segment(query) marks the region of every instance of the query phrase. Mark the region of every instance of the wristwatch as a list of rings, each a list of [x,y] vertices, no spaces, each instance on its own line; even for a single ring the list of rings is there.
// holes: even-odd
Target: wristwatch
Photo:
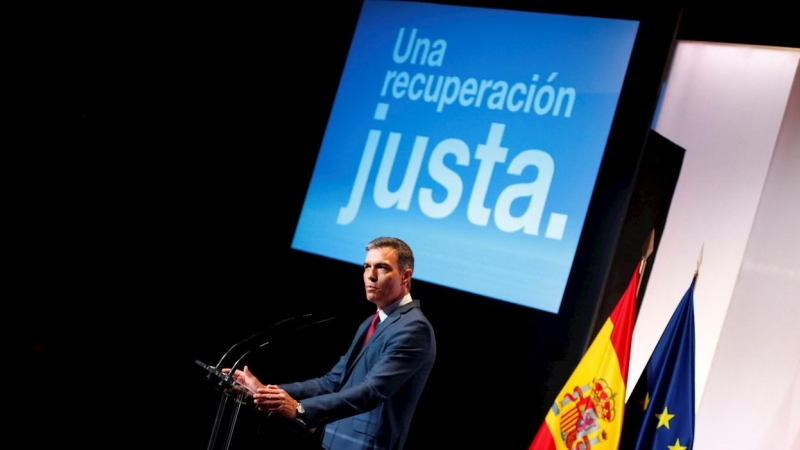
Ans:
[[[305,410],[301,403],[299,401],[296,406],[296,419],[302,421],[306,420],[305,419]]]

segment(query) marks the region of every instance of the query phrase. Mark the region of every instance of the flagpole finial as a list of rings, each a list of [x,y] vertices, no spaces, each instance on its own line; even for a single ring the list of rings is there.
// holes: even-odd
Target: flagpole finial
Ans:
[[[637,286],[636,293],[638,299],[639,289],[641,287],[642,277],[646,267],[649,256],[653,253],[654,245],[654,241],[655,229],[652,229],[642,249],[642,257],[641,262],[639,266],[638,274],[640,278]]]
[[[699,273],[699,270],[702,262],[704,246],[704,242],[701,246],[700,252],[698,256],[696,272],[695,271],[695,275],[696,277]]]

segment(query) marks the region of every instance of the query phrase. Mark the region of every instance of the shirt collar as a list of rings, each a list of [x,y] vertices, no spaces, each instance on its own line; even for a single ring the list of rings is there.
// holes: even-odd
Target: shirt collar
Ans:
[[[380,321],[383,321],[399,307],[407,304],[412,302],[412,298],[410,293],[408,293],[398,301],[393,302],[383,309],[378,309],[378,313],[380,317]]]

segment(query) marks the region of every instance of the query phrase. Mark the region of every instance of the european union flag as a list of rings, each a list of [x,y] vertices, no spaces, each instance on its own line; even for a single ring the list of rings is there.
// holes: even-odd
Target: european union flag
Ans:
[[[652,450],[656,449],[671,450],[691,450],[693,445],[695,419],[694,358],[695,344],[693,301],[693,292],[697,277],[696,273],[691,284],[674,313],[651,356],[626,405],[624,417],[620,450]]]

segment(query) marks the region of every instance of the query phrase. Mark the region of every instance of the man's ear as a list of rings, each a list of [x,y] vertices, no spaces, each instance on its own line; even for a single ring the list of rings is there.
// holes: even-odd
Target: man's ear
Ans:
[[[410,281],[413,271],[412,269],[405,269],[403,272],[403,279],[402,277],[403,283],[407,285]]]

